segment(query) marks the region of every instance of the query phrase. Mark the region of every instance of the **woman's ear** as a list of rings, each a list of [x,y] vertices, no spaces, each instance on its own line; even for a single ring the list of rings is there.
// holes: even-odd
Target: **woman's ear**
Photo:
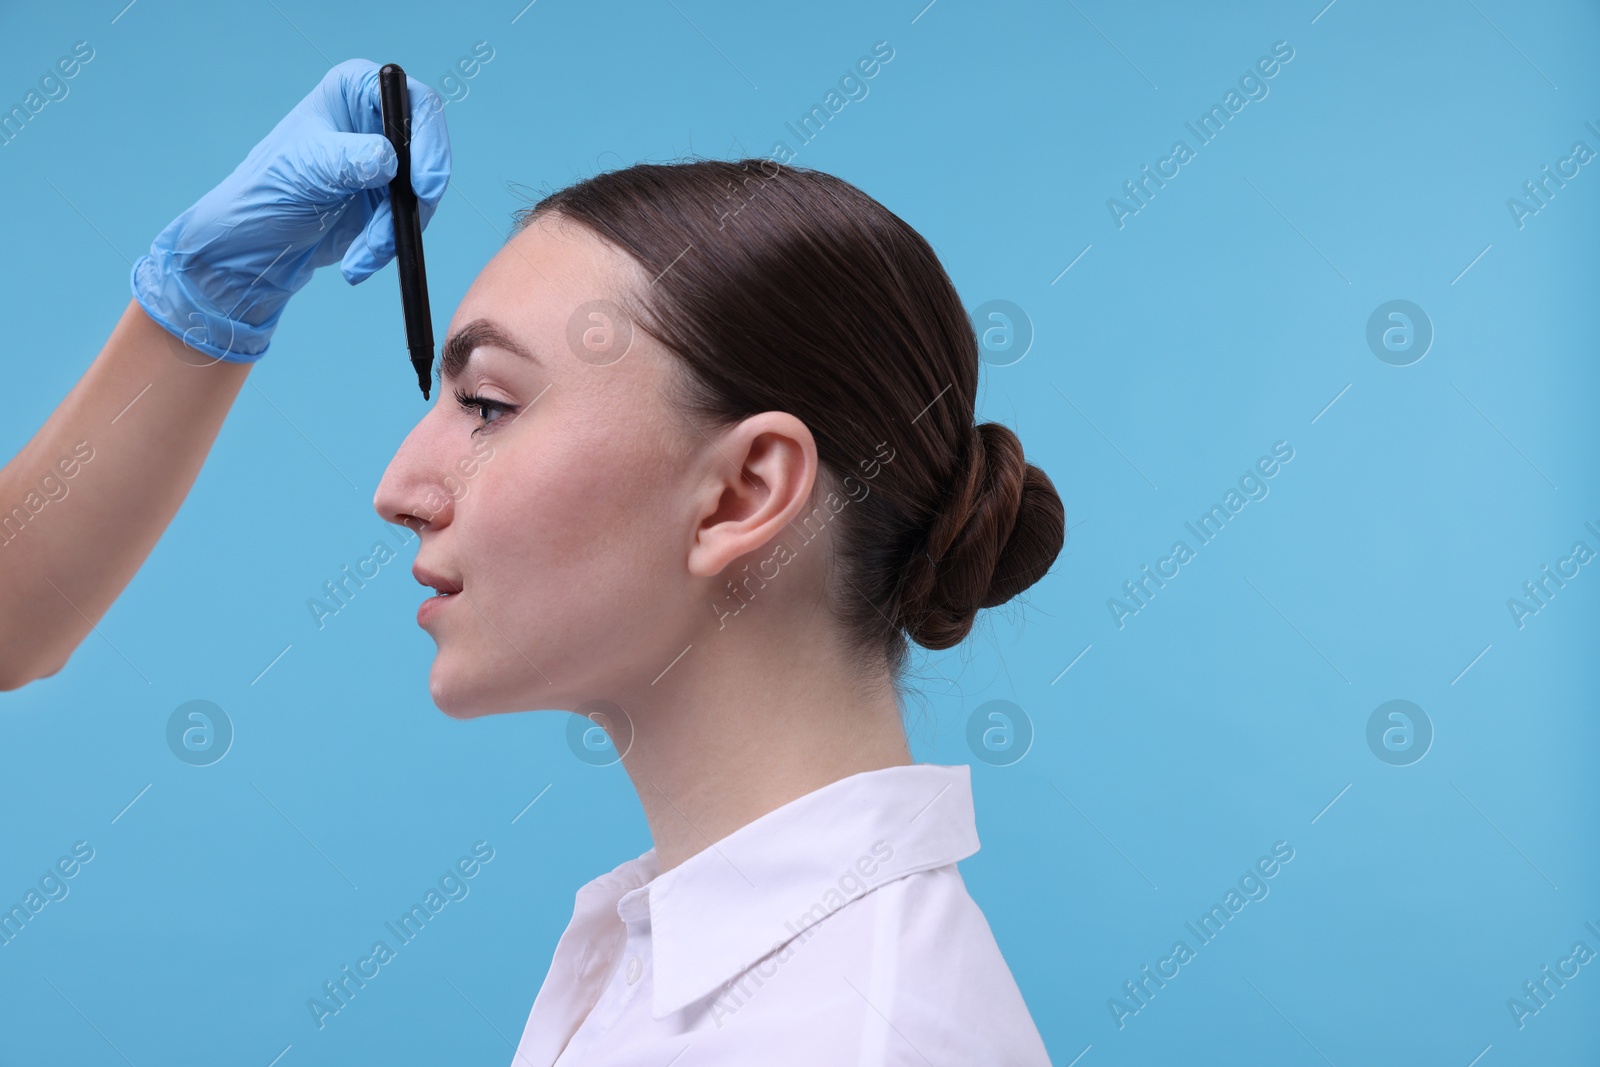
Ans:
[[[717,576],[737,560],[774,543],[809,504],[820,470],[814,437],[804,423],[789,413],[773,411],[753,415],[710,439],[705,451],[705,474],[699,490],[703,497],[689,546],[688,566],[693,575],[710,578]]]

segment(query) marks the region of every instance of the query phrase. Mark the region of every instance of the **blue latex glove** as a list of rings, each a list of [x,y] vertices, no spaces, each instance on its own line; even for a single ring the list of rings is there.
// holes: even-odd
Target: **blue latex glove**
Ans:
[[[150,317],[198,351],[227,362],[254,362],[265,352],[288,298],[308,281],[315,268],[337,261],[350,285],[363,281],[394,257],[395,245],[388,185],[397,172],[397,154],[383,134],[377,63],[355,58],[339,64],[262,140],[227,178],[170,223],[131,269],[132,294]],[[452,157],[440,99],[430,87],[407,76],[411,111],[411,180],[417,196],[421,224],[426,227],[448,185]]]

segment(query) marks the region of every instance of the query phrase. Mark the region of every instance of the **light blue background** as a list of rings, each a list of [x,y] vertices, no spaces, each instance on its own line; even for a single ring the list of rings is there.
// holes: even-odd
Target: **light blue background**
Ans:
[[[986,614],[966,644],[922,659],[912,750],[919,761],[972,764],[982,851],[963,865],[1058,1067],[1161,1063],[1592,1064],[1600,1047],[1600,963],[1590,964],[1520,1030],[1505,1003],[1600,923],[1596,766],[1600,565],[1590,564],[1519,631],[1505,602],[1580,539],[1600,551],[1596,349],[1600,165],[1590,164],[1519,230],[1505,202],[1600,124],[1593,4],[1431,3],[983,4],[954,0],[754,7],[720,0],[574,4],[422,4],[115,2],[8,6],[0,16],[0,102],[10,106],[80,38],[96,56],[0,156],[7,406],[0,455],[14,455],[91,362],[128,300],[128,267],[170,219],[219,181],[336,61],[395,61],[432,85],[480,39],[496,54],[447,110],[455,177],[426,238],[438,338],[466,287],[501,243],[518,195],[640,160],[764,154],[878,40],[896,55],[794,161],[852,180],[928,236],[969,305],[1005,298],[1024,308],[1037,335],[1024,360],[984,369],[979,416],[1011,424],[1064,497],[1072,535],[1054,571],[1020,604]],[[567,748],[563,713],[452,721],[432,707],[409,548],[319,633],[305,602],[385,531],[370,503],[384,464],[424,409],[407,363],[393,266],[357,288],[325,269],[293,300],[184,507],[138,576],[60,674],[0,697],[0,902],[11,902],[81,838],[97,855],[0,956],[0,1058],[17,1063],[507,1063],[580,884],[650,846],[623,770],[585,766]],[[480,838],[496,859],[320,1033],[304,1002]],[[1280,39],[1296,52],[1255,101],[1119,231],[1105,202],[1176,139]],[[1296,850],[1269,888],[1120,1030],[1107,1004],[1280,839]],[[1105,604],[1281,439],[1295,458],[1121,630]],[[222,762],[197,769],[175,760],[163,736],[172,709],[197,697],[223,706],[238,734]],[[1437,731],[1430,752],[1411,767],[1381,763],[1364,739],[1372,709],[1395,697],[1418,702]],[[1437,334],[1421,362],[1395,368],[1366,347],[1367,316],[1396,297],[1424,307]],[[996,697],[1021,705],[1037,735],[1013,766],[982,764],[965,745],[966,717]]]

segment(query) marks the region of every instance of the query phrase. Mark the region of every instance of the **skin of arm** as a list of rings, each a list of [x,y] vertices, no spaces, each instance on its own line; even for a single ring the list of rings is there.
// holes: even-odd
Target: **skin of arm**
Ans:
[[[0,473],[0,690],[11,690],[58,671],[139,569],[188,493],[252,364],[213,361],[155,323],[132,299],[96,359],[41,428]],[[59,498],[42,488],[46,478],[59,494]]]

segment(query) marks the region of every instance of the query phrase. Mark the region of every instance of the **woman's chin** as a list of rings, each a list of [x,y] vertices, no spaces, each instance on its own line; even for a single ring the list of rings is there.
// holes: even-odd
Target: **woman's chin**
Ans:
[[[453,676],[449,671],[441,671],[437,659],[429,677],[430,695],[436,707],[448,716],[457,719],[471,719],[495,714],[526,710],[528,705],[509,698],[509,695],[484,685],[484,679]]]
[[[442,674],[436,662],[429,679],[430,695],[436,707],[450,717],[458,719],[470,719],[491,713],[492,709],[484,707],[483,694],[475,691],[471,684],[461,684],[465,680],[451,678]]]

